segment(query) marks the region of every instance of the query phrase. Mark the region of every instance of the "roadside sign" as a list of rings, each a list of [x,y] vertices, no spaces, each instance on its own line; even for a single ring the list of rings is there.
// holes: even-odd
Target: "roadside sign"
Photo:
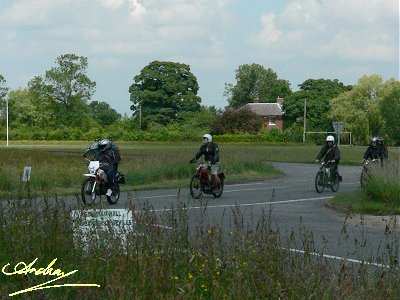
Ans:
[[[30,180],[31,168],[31,166],[25,166],[23,172],[23,176],[22,181],[27,182]]]
[[[343,132],[344,126],[344,122],[340,121],[338,122],[332,122],[332,125],[336,134],[337,140],[337,145],[340,145],[340,133]]]
[[[84,249],[86,249],[90,242],[94,242],[102,245],[101,239],[102,241],[105,236],[109,236],[111,229],[115,236],[118,237],[122,245],[125,244],[128,233],[132,232],[133,224],[132,211],[125,209],[89,209],[87,210],[71,210],[71,216],[73,227],[73,238],[75,243],[79,240],[83,242]]]

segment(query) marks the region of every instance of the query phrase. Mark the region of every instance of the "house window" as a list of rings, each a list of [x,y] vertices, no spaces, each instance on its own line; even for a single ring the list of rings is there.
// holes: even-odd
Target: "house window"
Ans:
[[[269,116],[269,125],[271,125],[275,126],[276,124],[275,116]]]

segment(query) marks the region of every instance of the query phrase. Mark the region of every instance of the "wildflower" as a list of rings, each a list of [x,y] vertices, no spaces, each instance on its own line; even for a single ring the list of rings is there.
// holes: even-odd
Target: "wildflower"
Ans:
[[[174,279],[177,280],[180,278],[178,276],[174,276]]]
[[[193,278],[193,275],[190,273],[189,272],[188,278],[191,279]]]

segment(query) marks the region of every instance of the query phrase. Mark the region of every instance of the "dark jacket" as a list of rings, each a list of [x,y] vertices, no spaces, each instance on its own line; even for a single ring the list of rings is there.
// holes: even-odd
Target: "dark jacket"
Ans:
[[[325,144],[321,149],[317,157],[318,160],[321,160],[324,156],[324,161],[326,162],[330,160],[335,160],[337,164],[340,160],[340,151],[338,146],[337,145],[333,145],[333,147],[329,147],[328,143],[325,143]]]
[[[98,141],[94,143],[91,146],[86,149],[83,155],[83,157],[88,157],[86,156],[91,155],[95,156],[99,151],[98,144],[99,143]],[[120,162],[121,160],[121,158],[119,148],[114,142],[111,142],[110,148],[114,151],[114,154],[116,158],[116,163]]]
[[[366,160],[371,159],[375,159],[382,158],[383,156],[382,152],[378,146],[373,147],[375,146],[370,145],[365,152],[363,158]]]
[[[209,143],[205,144],[204,144],[201,146],[198,152],[195,156],[195,160],[196,160],[203,155],[204,155],[204,157],[205,161],[209,161],[213,164],[219,162],[219,148],[217,144],[212,142]]]
[[[378,144],[378,152],[381,158],[389,159],[388,158],[388,150],[386,146],[387,145],[382,144]]]
[[[106,165],[102,166],[102,169],[108,169],[114,166],[115,163],[117,163],[117,159],[114,152],[111,148],[110,148],[105,151],[98,151],[95,156],[94,160],[98,160],[100,163],[104,163]]]

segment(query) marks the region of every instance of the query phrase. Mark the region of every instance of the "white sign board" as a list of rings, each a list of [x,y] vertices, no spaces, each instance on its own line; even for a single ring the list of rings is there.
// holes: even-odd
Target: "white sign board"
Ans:
[[[86,210],[72,210],[71,213],[72,222],[73,222],[74,239],[78,239],[78,238],[86,244],[93,240],[98,241],[101,235],[112,232],[114,236],[118,236],[123,243],[126,239],[127,234],[133,230],[133,224],[132,211],[125,209],[90,209]]]
[[[25,166],[23,171],[23,175],[22,179],[24,182],[28,182],[30,179],[31,170],[31,166]]]

